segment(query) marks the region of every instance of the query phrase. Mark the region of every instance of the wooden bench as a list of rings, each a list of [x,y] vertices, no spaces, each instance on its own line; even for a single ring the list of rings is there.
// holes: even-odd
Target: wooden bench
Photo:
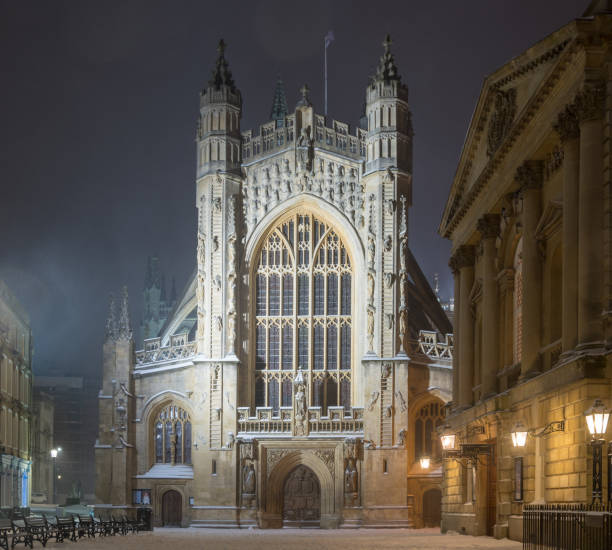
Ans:
[[[95,537],[95,526],[92,517],[88,515],[79,514],[74,518],[77,525],[77,530],[78,538],[84,537],[86,534],[88,538]]]
[[[11,536],[13,532],[13,528],[12,521],[7,518],[0,518],[0,548],[5,550],[9,550],[9,536]]]
[[[48,540],[47,524],[43,517],[35,516],[29,516],[24,520],[29,539],[29,545],[31,549],[33,546],[33,542],[36,541],[40,542],[45,547]]]

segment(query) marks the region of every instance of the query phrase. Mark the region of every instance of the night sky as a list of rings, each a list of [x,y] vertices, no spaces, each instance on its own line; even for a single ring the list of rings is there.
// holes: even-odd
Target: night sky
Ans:
[[[245,130],[268,121],[277,74],[284,79],[290,111],[295,105],[301,85],[308,82],[316,112],[323,112],[323,38],[331,28],[336,39],[329,49],[329,115],[355,125],[361,113],[368,77],[375,72],[385,33],[391,33],[397,66],[409,88],[415,135],[414,158],[414,206],[411,212],[411,247],[428,279],[439,272],[443,297],[449,297],[453,283],[447,266],[450,244],[436,234],[464,138],[484,77],[585,10],[588,0],[338,1],[258,1],[244,2],[170,1],[0,1],[0,167],[0,274],[28,311],[32,321],[35,373],[99,374],[109,292],[127,284],[131,298],[132,325],[136,333],[142,309],[142,290],[147,255],[158,255],[167,278],[175,276],[180,292],[195,265],[195,126],[200,91],[209,78],[220,36],[228,43],[226,55],[244,103],[241,128]]]

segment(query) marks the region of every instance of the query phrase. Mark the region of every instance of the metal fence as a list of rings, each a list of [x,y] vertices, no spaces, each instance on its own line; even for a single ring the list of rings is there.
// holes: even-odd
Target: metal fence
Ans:
[[[526,505],[523,509],[523,550],[605,550],[612,549],[612,506],[608,505],[553,504],[549,505]]]

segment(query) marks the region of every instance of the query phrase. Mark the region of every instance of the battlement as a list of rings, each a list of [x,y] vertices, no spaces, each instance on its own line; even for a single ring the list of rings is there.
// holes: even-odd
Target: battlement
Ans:
[[[281,120],[268,122],[260,126],[256,135],[253,130],[242,132],[242,164],[249,164],[273,153],[283,151],[290,147],[295,147],[296,135],[296,117],[295,112]],[[337,153],[356,160],[365,159],[365,141],[366,131],[360,128],[356,128],[353,136],[350,125],[333,119],[330,126],[326,126],[326,120],[325,116],[314,114],[314,147]]]

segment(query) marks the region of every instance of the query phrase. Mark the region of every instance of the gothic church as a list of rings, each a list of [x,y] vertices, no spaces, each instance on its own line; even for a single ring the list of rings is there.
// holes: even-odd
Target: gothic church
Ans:
[[[412,129],[407,87],[402,81],[386,38],[378,69],[366,90],[366,114],[356,129],[315,112],[305,85],[295,109],[289,113],[281,82],[277,87],[271,120],[254,131],[240,131],[242,97],[229,69],[222,40],[210,83],[200,94],[196,168],[197,242],[195,274],[156,337],[144,340],[144,350],[134,351],[125,292],[117,316],[112,304],[103,354],[103,381],[99,396],[100,413],[96,457],[98,507],[119,507],[132,514],[140,506],[151,506],[155,525],[280,527],[284,525],[321,527],[418,526],[439,523],[441,467],[436,431],[451,395],[452,326],[408,247],[408,222],[412,185]]]

